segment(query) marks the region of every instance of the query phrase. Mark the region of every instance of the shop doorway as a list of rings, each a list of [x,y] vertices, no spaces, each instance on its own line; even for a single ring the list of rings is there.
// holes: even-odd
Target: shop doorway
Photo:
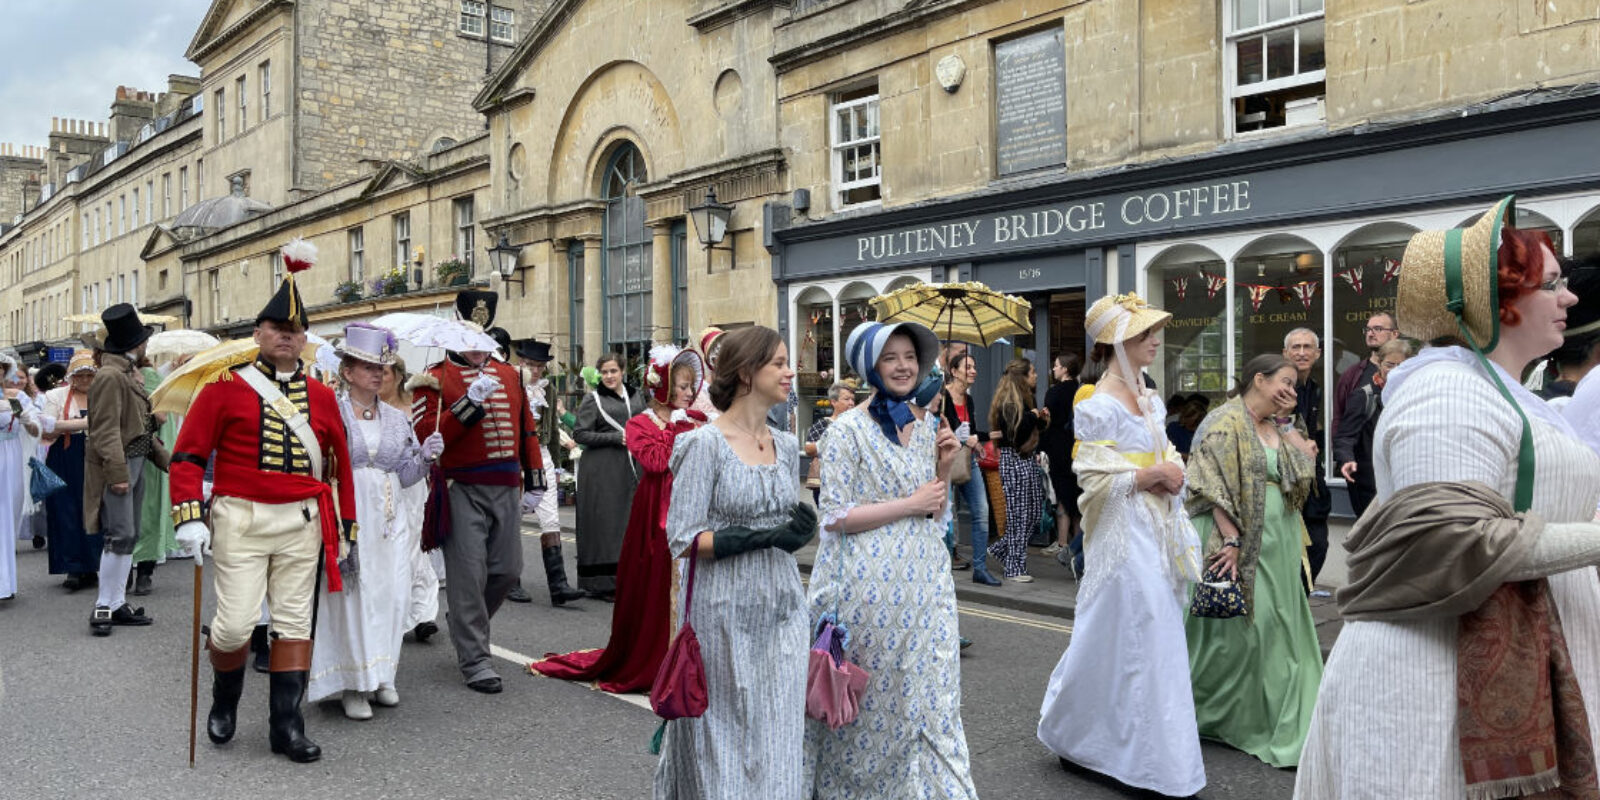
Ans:
[[[975,350],[979,370],[978,389],[974,390],[975,405],[982,414],[987,415],[989,401],[1006,366],[1015,358],[1029,358],[1037,371],[1036,398],[1040,403],[1050,384],[1050,368],[1056,356],[1066,353],[1075,353],[1081,362],[1087,355],[1085,326],[1086,294],[1081,288],[1059,291],[1026,295],[1033,308],[1033,332],[1015,337],[1006,342]]]

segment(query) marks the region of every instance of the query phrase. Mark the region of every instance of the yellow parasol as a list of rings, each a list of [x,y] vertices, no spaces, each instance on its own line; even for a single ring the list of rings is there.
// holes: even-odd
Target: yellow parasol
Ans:
[[[222,380],[232,380],[231,369],[253,362],[259,353],[259,346],[251,339],[236,339],[223,342],[197,354],[185,364],[168,375],[150,396],[153,411],[180,414],[187,414],[190,406],[203,387]],[[326,340],[310,336],[301,354],[302,362],[311,363],[315,361],[318,348],[327,344]]]
[[[998,292],[979,282],[918,284],[875,297],[870,301],[879,322],[913,322],[927,326],[943,341],[961,341],[988,347],[1004,336],[1031,333],[1031,304],[1026,300]]]
[[[138,316],[140,323],[144,325],[171,325],[178,322],[179,318],[174,316],[147,314],[140,312]],[[70,323],[99,325],[103,322],[99,313],[82,313],[65,316],[62,320]]]

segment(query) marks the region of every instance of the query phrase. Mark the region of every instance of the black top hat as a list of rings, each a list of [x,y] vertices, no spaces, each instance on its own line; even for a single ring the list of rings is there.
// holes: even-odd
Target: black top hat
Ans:
[[[548,362],[552,360],[551,344],[531,339],[525,339],[515,342],[515,355],[520,359],[537,362]]]
[[[51,362],[39,368],[34,377],[34,382],[40,391],[48,391],[59,385],[66,376],[66,365],[58,362]]]
[[[107,332],[101,346],[104,351],[115,354],[126,353],[136,348],[147,340],[154,332],[153,326],[144,325],[140,320],[136,309],[130,303],[117,303],[102,313],[102,320]]]
[[[460,319],[472,322],[487,330],[493,326],[497,308],[498,296],[495,292],[468,290],[459,293],[456,297],[456,311]]]

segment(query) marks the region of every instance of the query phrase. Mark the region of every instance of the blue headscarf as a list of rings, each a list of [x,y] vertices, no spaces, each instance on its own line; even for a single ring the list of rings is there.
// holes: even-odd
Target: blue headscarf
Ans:
[[[935,371],[939,349],[938,340],[929,328],[913,323],[886,324],[875,322],[865,322],[852,331],[846,346],[847,363],[876,390],[866,410],[891,442],[901,444],[898,431],[916,419],[907,402],[926,389],[925,384]],[[919,366],[918,379],[911,393],[896,395],[887,388],[876,367],[879,356],[889,337],[896,332],[909,334],[916,350]]]

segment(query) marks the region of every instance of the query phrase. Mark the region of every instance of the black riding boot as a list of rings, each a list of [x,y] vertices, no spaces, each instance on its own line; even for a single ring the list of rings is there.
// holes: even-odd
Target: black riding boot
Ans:
[[[561,606],[568,602],[586,597],[588,592],[570,586],[566,575],[561,546],[557,545],[543,547],[542,552],[552,604],[556,606]]]
[[[270,639],[268,634],[269,626],[265,625],[257,625],[253,630],[250,645],[250,650],[254,651],[253,670],[259,673],[265,673],[269,672]]]
[[[307,687],[311,644],[309,640],[280,639],[273,643],[271,659],[269,714],[269,739],[272,751],[286,756],[295,763],[308,763],[318,760],[322,754],[320,748],[305,736],[300,705]]]
[[[249,648],[241,648],[233,652],[219,652],[211,649],[210,658],[213,668],[213,703],[207,718],[207,735],[214,744],[224,744],[232,739],[236,729],[237,707],[242,694],[245,673],[244,664]]]

